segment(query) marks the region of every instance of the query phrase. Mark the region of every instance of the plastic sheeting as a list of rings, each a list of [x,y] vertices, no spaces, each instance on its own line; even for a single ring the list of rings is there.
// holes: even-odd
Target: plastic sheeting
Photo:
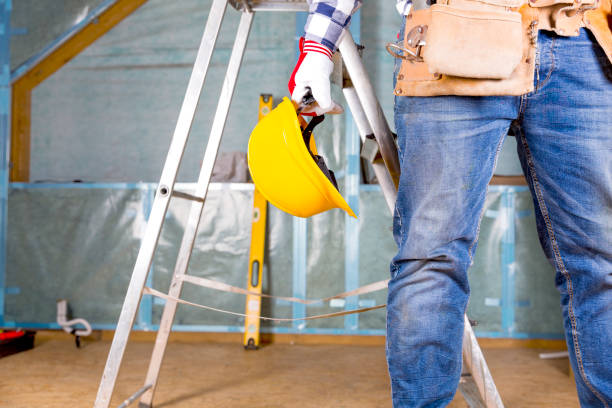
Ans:
[[[13,325],[48,327],[55,321],[55,299],[67,298],[74,314],[87,319],[97,327],[112,327],[117,319],[144,229],[144,220],[152,201],[154,185],[140,185],[91,188],[87,186],[15,185],[9,196],[9,236],[6,311],[6,321]],[[479,246],[469,273],[472,293],[467,314],[478,322],[476,334],[501,337],[562,337],[561,317],[552,268],[537,247],[530,195],[524,188],[497,187],[488,195]],[[287,296],[303,293],[310,298],[319,298],[344,291],[347,281],[354,279],[361,285],[388,278],[389,261],[396,251],[391,232],[391,219],[380,191],[374,187],[363,188],[360,194],[359,250],[358,269],[346,268],[345,214],[338,209],[307,219],[304,237],[296,233],[295,219],[271,206],[269,210],[263,284],[265,293]],[[209,278],[246,288],[252,197],[252,186],[248,184],[216,184],[209,193],[188,273]],[[167,292],[190,202],[177,199],[171,203],[148,284]],[[263,329],[289,332],[384,333],[386,315],[383,310],[358,315],[356,329],[344,318],[294,323],[262,322]],[[243,319],[180,305],[175,322],[181,329],[241,331]],[[239,312],[244,311],[244,296],[219,292],[185,283],[182,297],[187,300]],[[138,321],[138,329],[152,329],[159,321],[163,303],[145,295]],[[265,299],[263,303],[262,315],[294,318],[294,307],[286,302]],[[306,244],[307,257],[296,261],[305,263],[305,276],[300,276],[294,259],[296,238]],[[387,294],[382,291],[362,296],[359,300],[361,307],[385,303]],[[341,310],[347,305],[336,303],[306,307],[305,313],[309,315]],[[189,192],[189,184],[177,188]],[[508,240],[513,229],[515,240]]]
[[[252,189],[247,184],[247,189],[236,190],[229,187],[221,191],[211,191],[206,202],[188,272],[190,275],[204,277],[224,282],[239,287],[246,287],[247,277],[252,207]],[[291,293],[292,247],[291,217],[271,207],[268,214],[269,219],[263,278],[263,283],[266,293],[284,295]],[[154,287],[164,291],[168,290],[173,269],[191,203],[183,200],[174,200],[169,210],[159,244],[159,248],[154,261]],[[222,293],[185,282],[182,298],[188,300],[227,310],[244,313],[244,297],[236,294]],[[243,318],[190,308],[180,304],[175,320],[175,324],[198,325],[242,326]],[[262,314],[283,317],[290,317],[290,308],[265,299],[263,303]],[[163,307],[157,303],[154,307],[154,324],[159,323]]]
[[[81,22],[89,13],[106,0],[14,0],[12,4],[11,23],[13,34],[11,38],[11,70],[15,69],[27,60],[47,47],[50,43],[74,26]]]
[[[469,272],[471,296],[468,308],[468,316],[479,323],[475,328],[476,334],[504,337],[538,337],[551,338],[560,337],[563,330],[560,308],[560,297],[554,285],[554,270],[541,250],[536,231],[532,200],[529,192],[526,187],[509,187],[495,186],[487,197],[486,209],[481,226],[479,243],[474,259],[474,263]]]
[[[140,243],[140,239],[144,226],[144,197],[139,190],[118,189],[35,188],[31,189],[10,189],[9,207],[7,262],[5,320],[23,323],[55,323],[56,313],[55,301],[61,298],[67,299],[74,314],[98,324],[115,324],[120,311],[123,297],[127,288]]]
[[[204,28],[211,1],[187,0],[171,2],[163,0],[150,0],[63,67],[51,77],[34,89],[32,96],[31,180],[82,180],[94,182],[156,182],[159,178]],[[287,83],[295,58],[295,13],[258,13],[254,21],[220,151],[246,151],[248,137],[257,120],[259,93],[270,93],[278,98],[287,94]],[[196,179],[207,140],[239,19],[239,13],[228,7],[193,125],[188,146],[179,175],[179,181],[191,182]]]

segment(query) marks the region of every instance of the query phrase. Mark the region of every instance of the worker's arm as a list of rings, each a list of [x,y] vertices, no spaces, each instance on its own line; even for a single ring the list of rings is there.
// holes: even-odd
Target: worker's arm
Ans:
[[[337,46],[343,30],[349,26],[352,14],[361,6],[362,0],[309,0],[309,16],[305,28],[305,39],[308,41],[313,41],[321,44],[333,52],[337,49]]]
[[[302,113],[313,115],[321,115],[325,113],[343,113],[343,108],[331,99],[329,76],[333,69],[332,54],[336,49],[343,30],[350,24],[351,15],[361,6],[361,0],[308,0],[309,6],[309,16],[305,28],[305,38],[300,41],[300,56],[289,82],[289,90],[294,101],[300,103],[306,93],[310,90],[315,98],[316,104],[310,108],[304,109]]]
[[[331,99],[329,77],[333,69],[332,56],[337,47],[343,33],[348,27],[352,16],[362,4],[362,0],[308,0],[309,6],[309,16],[305,28],[305,38],[300,43],[300,50],[301,54],[289,82],[289,90],[295,102],[299,103],[310,89],[316,101],[316,105],[301,112],[312,115],[320,115],[326,113],[341,113],[343,108]],[[396,7],[399,13],[406,15],[410,10],[411,0],[396,0]]]

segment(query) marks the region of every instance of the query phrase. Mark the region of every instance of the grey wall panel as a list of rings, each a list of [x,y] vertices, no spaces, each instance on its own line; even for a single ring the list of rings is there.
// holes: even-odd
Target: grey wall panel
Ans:
[[[345,291],[345,236],[344,232],[345,218],[345,213],[339,209],[335,209],[312,217],[308,220],[307,275],[307,298],[323,298]],[[327,328],[344,328],[344,320],[341,316],[329,319],[309,321],[306,327]],[[322,304],[307,306],[307,314],[310,315],[337,312],[344,309],[330,307],[329,302]]]
[[[262,281],[263,292],[279,296],[291,296],[292,292],[293,238],[293,217],[268,204],[268,219],[266,235],[266,246]],[[280,302],[268,299],[262,299],[262,315],[280,318],[292,318],[292,306],[286,302]],[[289,327],[293,324],[285,322],[263,321],[261,327]]]
[[[22,322],[56,322],[56,299],[66,298],[74,315],[99,324],[114,324],[119,314],[140,243],[139,238],[144,226],[142,193],[138,190],[76,189],[35,189],[31,190],[11,190],[9,200],[7,287],[18,288],[19,294],[6,296],[6,320]]]
[[[248,260],[251,235],[252,191],[239,191],[225,190],[209,192],[202,217],[188,272],[190,275],[204,277],[244,288],[247,284]],[[291,296],[291,264],[292,248],[291,244],[292,228],[291,219],[270,205],[263,282],[265,293],[286,296]],[[171,205],[160,240],[160,244],[154,263],[154,286],[163,292],[167,292],[190,206],[189,202],[174,199]],[[223,292],[185,283],[182,297],[188,300],[214,307],[241,313],[245,312],[245,298],[241,295]],[[243,317],[232,316],[181,305],[177,313],[175,323],[187,325],[218,325],[243,326]],[[262,315],[281,317],[290,317],[291,308],[268,299],[263,301]],[[154,323],[158,323],[163,307],[158,304],[154,306]],[[265,323],[269,325],[280,325],[277,323]]]
[[[50,323],[55,322],[55,299],[68,298],[74,315],[85,318],[95,324],[115,324],[144,229],[144,216],[149,192],[145,189],[57,188],[11,189],[9,200],[9,235],[6,310],[6,320],[11,322]],[[478,321],[477,332],[498,336],[559,337],[562,333],[559,296],[554,286],[554,272],[541,251],[536,237],[531,199],[527,191],[513,193],[494,191],[489,194],[473,265],[469,272],[471,294],[468,315]],[[227,185],[221,189],[210,191],[189,269],[190,274],[209,278],[241,287],[246,287],[252,200],[252,191],[232,189]],[[306,297],[311,298],[323,297],[345,291],[345,214],[338,209],[316,216],[307,221]],[[347,272],[363,285],[388,278],[389,261],[396,251],[391,232],[391,220],[380,191],[361,191],[360,198],[359,240],[359,270]],[[265,293],[281,296],[293,296],[293,218],[269,205],[263,284]],[[153,266],[152,287],[166,292],[189,207],[187,201],[173,199]],[[238,330],[244,325],[242,318],[180,306],[175,323],[203,328],[221,326]],[[242,313],[244,309],[244,297],[186,284],[183,297],[188,300]],[[507,230],[504,194],[514,194],[516,243],[512,246],[516,259],[510,269],[503,265],[504,235]],[[385,330],[385,310],[379,310],[359,315],[359,329]],[[292,305],[283,301],[263,300],[262,314],[266,316],[292,317]],[[308,322],[307,328],[335,329],[338,334],[345,330],[344,318]],[[512,320],[503,325],[503,311],[508,281],[513,287]],[[306,313],[310,315],[343,310],[328,303],[308,307]],[[359,300],[377,304],[386,303],[386,290],[361,296]],[[292,322],[262,322],[263,327],[293,327]],[[153,324],[158,323],[162,307],[157,302],[153,308]],[[510,270],[515,270],[511,280],[507,281]]]
[[[392,2],[384,1],[366,1],[361,9],[361,43],[366,47],[363,54],[365,67],[371,78],[381,105],[392,129],[396,128],[393,122],[393,105],[394,101],[393,88],[393,76],[395,60],[386,50],[385,46],[387,42],[395,42],[403,19],[397,12]]]
[[[500,242],[504,229],[503,218],[490,216],[486,210],[493,211],[499,213],[501,202],[501,193],[489,193],[486,200],[486,209],[481,223],[478,246],[474,256],[473,264],[468,272],[471,293],[467,313],[470,319],[478,321],[478,325],[475,330],[480,331],[501,332],[502,276],[501,263],[501,251]]]
[[[516,330],[522,332],[545,335],[563,332],[562,316],[560,306],[560,295],[555,286],[555,271],[542,250],[539,243],[533,210],[533,202],[529,192],[517,193],[516,202],[517,210],[525,215],[516,219],[516,272],[515,285],[517,305],[516,316]]]
[[[381,192],[360,192],[360,207],[359,280],[360,286],[390,278],[389,265],[397,250],[392,233],[392,218],[389,212],[385,201]],[[363,329],[385,329],[386,310],[376,310],[359,315],[359,326]],[[387,300],[387,290],[364,295],[360,299],[373,301],[377,304],[385,304]]]
[[[244,191],[210,191],[206,202],[188,271],[189,275],[205,277],[237,286],[244,287],[246,282],[250,236],[250,226],[252,199],[252,193]],[[155,261],[155,286],[163,292],[167,292],[191,203],[184,200],[173,200],[161,235],[159,248]],[[184,299],[214,307],[244,313],[244,296],[235,294],[222,292],[185,283],[182,295]],[[221,314],[181,305],[177,313],[175,324],[240,325],[243,318]],[[154,309],[156,319],[162,310],[157,305]]]
[[[11,69],[13,70],[35,54],[41,51],[59,36],[84,19],[91,11],[104,2],[104,0],[14,0],[12,4],[11,25],[16,34],[11,37]]]
[[[156,181],[159,177],[204,27],[211,1],[189,0],[174,2],[151,0],[35,89],[32,98],[32,154],[31,179],[107,181]],[[278,96],[287,94],[287,84],[295,59],[295,15],[291,13],[260,13],[255,20],[229,116],[222,151],[245,151],[249,134],[257,119],[258,94],[271,93]],[[179,177],[181,181],[195,181],[201,160],[240,14],[229,8],[200,103]]]

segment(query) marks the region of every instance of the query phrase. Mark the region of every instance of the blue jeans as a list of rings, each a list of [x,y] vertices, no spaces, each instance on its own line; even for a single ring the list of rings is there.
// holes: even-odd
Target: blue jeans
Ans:
[[[582,407],[612,407],[612,67],[591,35],[583,29],[579,37],[560,37],[550,32],[540,32],[534,92],[520,96],[482,97],[395,97],[395,118],[402,171],[394,218],[394,235],[399,250],[391,265],[387,318],[387,355],[394,407],[444,407],[453,399],[461,373],[463,318],[469,294],[467,272],[475,252],[487,187],[493,173],[498,152],[511,126],[517,136],[519,157],[533,197],[540,241],[547,257],[556,269],[555,283],[560,292],[566,337]]]

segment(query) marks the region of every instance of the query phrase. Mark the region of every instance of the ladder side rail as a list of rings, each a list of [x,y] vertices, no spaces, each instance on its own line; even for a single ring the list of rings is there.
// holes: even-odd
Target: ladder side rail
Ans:
[[[101,380],[94,405],[95,408],[107,408],[110,402],[129,336],[133,326],[147,276],[151,265],[171,196],[171,189],[175,182],[199,98],[227,4],[227,0],[214,0],[190,79],[161,177],[160,183],[133,271]]]
[[[380,148],[381,155],[392,179],[396,190],[399,182],[400,168],[399,160],[396,146],[390,129],[362,61],[356,45],[350,32],[348,30],[339,44],[339,50],[350,77],[377,142]]]
[[[203,200],[192,203],[175,266],[168,296],[179,298],[182,290],[183,280],[175,278],[186,273],[195,241],[207,193],[214,164],[217,156],[231,101],[245,49],[254,14],[246,11],[242,14],[217,107],[198,180],[195,195]],[[168,300],[165,304],[146,378],[145,383],[153,385],[141,398],[139,407],[151,407],[154,393],[158,380],[160,370],[177,307],[177,302]]]
[[[367,135],[373,134],[372,130],[368,122],[364,111],[359,100],[357,93],[354,87],[350,86],[342,89],[353,118],[357,126],[362,142],[364,142]],[[385,165],[377,162],[378,163],[371,163],[382,192],[391,214],[393,216],[397,195],[397,191],[389,172]]]
[[[504,406],[477,340],[469,320],[465,315],[464,320],[463,355],[464,372],[469,372],[472,376],[462,377],[465,381],[460,385],[460,389],[466,400],[471,407],[502,408]],[[481,401],[476,401],[470,399],[470,389],[477,388]]]

